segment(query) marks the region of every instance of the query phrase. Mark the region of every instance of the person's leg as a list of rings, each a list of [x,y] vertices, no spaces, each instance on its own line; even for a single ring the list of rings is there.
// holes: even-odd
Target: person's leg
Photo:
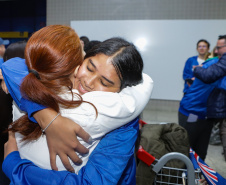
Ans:
[[[182,114],[179,111],[178,116],[179,125],[185,128],[188,134],[190,146],[195,152],[197,149],[197,145],[196,147],[197,140],[199,137],[199,133],[197,129],[198,125],[197,126],[197,122],[187,122],[188,118],[189,117]]]
[[[213,129],[213,123],[212,121],[204,120],[198,120],[197,123],[197,131],[199,132],[199,136],[196,141],[196,152],[199,156],[201,159],[205,160],[207,153],[210,138],[212,127]]]
[[[222,142],[224,155],[226,161],[226,119],[223,119],[222,123],[221,121],[220,130],[221,138]]]
[[[178,111],[178,122],[180,126],[184,127],[187,121],[188,117],[184,115]]]
[[[195,151],[197,152],[195,153],[199,153],[199,145],[197,145],[197,142],[199,138],[199,131],[197,122],[188,122],[184,125],[186,126],[184,127],[187,131],[189,139],[190,147]]]
[[[195,122],[187,122],[188,116],[182,115],[179,111],[178,116],[179,124],[186,129],[188,134],[190,146],[204,161],[207,154],[207,150],[208,148],[211,131],[213,126],[213,122],[208,122],[207,120],[203,120],[197,119],[197,121]]]

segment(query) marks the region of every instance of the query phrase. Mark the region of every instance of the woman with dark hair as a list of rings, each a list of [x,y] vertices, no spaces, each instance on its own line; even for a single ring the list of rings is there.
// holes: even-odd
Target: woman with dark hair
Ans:
[[[88,52],[86,57],[78,72],[74,62],[73,66],[66,65],[72,61],[80,61],[80,59],[68,59],[67,55],[74,57],[68,53],[68,48],[77,48],[67,42],[66,48],[60,48],[59,54],[63,50],[62,57],[52,53],[57,51],[59,41],[62,35],[54,35],[51,31],[47,30],[49,34],[42,33],[43,29],[31,36],[26,49],[26,62],[31,73],[24,79],[21,88],[22,92],[25,94],[27,99],[43,105],[52,109],[52,110],[45,109],[39,112],[48,112],[48,120],[51,114],[55,114],[53,120],[56,128],[58,124],[56,124],[59,111],[67,115],[70,109],[76,110],[72,106],[83,104],[84,100],[88,101],[94,104],[98,111],[98,115],[95,120],[96,112],[92,111],[94,116],[89,120],[84,121],[85,126],[92,137],[93,141],[91,145],[91,152],[97,144],[102,136],[112,130],[136,118],[141,112],[149,99],[152,87],[152,82],[150,78],[144,75],[143,81],[140,85],[126,89],[122,89],[128,86],[137,85],[142,79],[142,73],[143,64],[142,59],[134,46],[123,39],[116,38],[110,39],[100,44],[99,46]],[[36,123],[30,131],[31,124],[25,124],[24,119],[28,123],[27,116],[14,123],[11,130],[18,131],[24,135],[23,139],[39,139],[31,143],[33,146],[45,137],[40,137],[41,130]],[[81,98],[78,94],[76,97],[70,96],[66,96],[66,100],[60,96],[68,90],[71,92],[73,88],[77,89],[79,94],[84,96]],[[7,79],[7,71],[12,67],[6,65],[2,67],[7,84],[10,90],[10,80]],[[42,129],[47,135],[51,130],[53,124],[51,123]],[[27,107],[30,115],[34,112],[33,107]],[[60,129],[59,133],[67,137],[69,136]],[[74,102],[70,102],[69,97],[74,97]],[[76,116],[72,115],[74,120],[79,122]],[[32,156],[35,155],[35,150],[31,149]],[[64,105],[64,109],[59,109],[59,105]],[[29,144],[24,144],[25,148],[29,148]],[[27,154],[30,152],[27,149],[23,154]],[[38,113],[41,115],[45,117],[46,113]],[[37,55],[35,50],[41,51]],[[20,125],[27,128],[20,129]],[[131,79],[126,77],[131,74]],[[121,92],[119,93],[109,93],[111,92]],[[83,106],[78,106],[77,110]],[[124,72],[128,69],[129,73]],[[97,92],[99,91],[108,91],[106,92]],[[109,49],[105,49],[108,45]],[[64,71],[72,71],[67,73]],[[91,112],[89,107],[88,112]],[[38,43],[35,39],[39,40]],[[62,30],[59,32],[62,34]],[[91,91],[97,91],[92,93]]]

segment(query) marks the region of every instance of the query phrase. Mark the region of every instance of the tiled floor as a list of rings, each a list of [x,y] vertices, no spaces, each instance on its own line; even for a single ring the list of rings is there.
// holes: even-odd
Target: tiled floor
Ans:
[[[165,107],[162,108],[162,111],[158,104],[155,105],[157,107],[155,111],[153,107],[153,106],[148,105],[144,110],[142,115],[142,119],[146,122],[150,124],[153,123],[167,122],[168,123],[178,123],[178,114],[176,105],[173,105],[173,107],[168,109]],[[207,156],[206,160],[205,161],[209,166],[215,170],[225,178],[226,178],[226,162],[222,154],[222,146],[220,145],[209,145]]]

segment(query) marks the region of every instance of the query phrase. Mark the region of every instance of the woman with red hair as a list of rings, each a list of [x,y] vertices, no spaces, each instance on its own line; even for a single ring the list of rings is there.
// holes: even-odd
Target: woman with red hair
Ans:
[[[12,126],[11,131],[21,133],[15,137],[24,141],[33,140],[29,143],[18,143],[21,154],[33,160],[36,164],[45,168],[50,169],[50,163],[48,168],[36,161],[50,160],[46,156],[48,135],[53,129],[60,129],[68,125],[61,124],[61,128],[56,122],[60,112],[64,116],[70,117],[74,121],[80,124],[92,137],[92,143],[85,145],[92,151],[96,147],[103,135],[121,126],[137,117],[142,111],[149,99],[152,87],[152,81],[147,75],[143,75],[143,82],[137,85],[142,79],[143,62],[139,53],[133,45],[123,39],[117,38],[112,38],[101,43],[88,52],[83,63],[82,49],[77,35],[70,27],[57,25],[53,25],[44,28],[35,33],[29,40],[25,52],[25,60],[30,73],[24,78],[21,87],[21,91],[26,100],[32,101],[47,107],[52,110],[43,110],[38,112],[41,117],[46,114],[50,117],[55,114],[51,122],[44,127],[38,125],[30,122],[27,115],[16,121]],[[78,167],[71,162],[76,172],[88,161],[88,156],[82,156],[83,164]],[[7,65],[2,68],[5,79],[7,79]],[[73,154],[68,155],[74,162],[79,159],[73,158]],[[6,81],[9,90],[11,90],[9,80]],[[64,130],[57,133],[65,136]],[[43,131],[47,136],[40,137]],[[8,65],[8,70],[13,66]],[[134,86],[127,89],[126,86]],[[59,136],[55,134],[54,139]],[[74,129],[71,125],[72,133]],[[55,122],[55,128],[52,123]],[[20,104],[17,98],[17,103]],[[81,65],[80,69],[77,68]]]

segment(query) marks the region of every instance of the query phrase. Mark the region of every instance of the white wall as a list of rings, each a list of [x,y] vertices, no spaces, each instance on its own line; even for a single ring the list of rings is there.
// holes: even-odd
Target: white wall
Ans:
[[[183,83],[182,76],[183,67],[188,57],[197,55],[196,46],[197,41],[201,39],[207,39],[211,44],[211,50],[216,43],[218,36],[222,34],[226,34],[225,30],[226,20],[120,20],[114,21],[108,20],[106,21],[71,21],[71,26],[75,29],[79,36],[86,35],[92,40],[98,40],[102,41],[111,37],[118,36],[122,37],[135,44],[141,53],[144,61],[144,72],[150,75],[154,81],[154,88],[152,96],[153,99],[178,100],[182,98]],[[140,40],[141,46],[139,43]]]

